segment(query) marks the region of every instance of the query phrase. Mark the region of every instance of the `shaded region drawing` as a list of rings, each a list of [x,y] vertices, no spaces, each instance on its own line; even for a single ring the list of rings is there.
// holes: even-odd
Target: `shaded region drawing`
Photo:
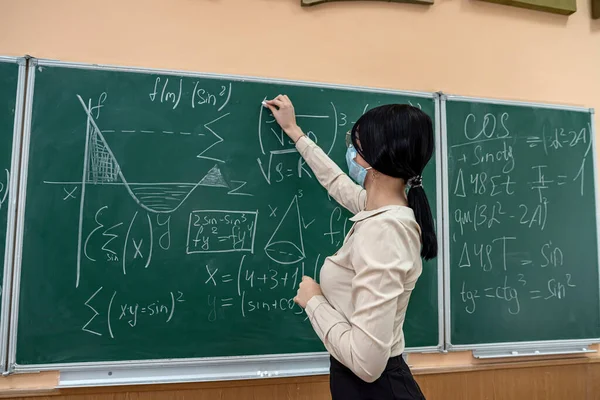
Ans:
[[[198,186],[228,187],[217,165],[215,165],[199,182],[191,184],[163,183],[156,185],[132,184],[128,183],[118,162],[103,134],[82,98],[77,96],[88,117],[88,130],[84,164],[84,175],[85,179],[82,185],[89,184],[108,184],[121,182],[135,202],[146,211],[152,213],[170,213],[178,209]],[[224,118],[227,114],[219,118]]]

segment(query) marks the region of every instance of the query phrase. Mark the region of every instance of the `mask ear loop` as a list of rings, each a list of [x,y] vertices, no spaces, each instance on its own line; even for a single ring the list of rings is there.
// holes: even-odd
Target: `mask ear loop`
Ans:
[[[377,177],[379,173],[370,166],[368,167],[367,167],[364,169],[368,172],[367,173],[365,177],[365,181],[369,176],[369,171],[372,171],[371,178],[372,181],[375,182],[376,182]]]
[[[351,130],[346,133],[346,147],[350,147],[350,145],[352,145],[356,152],[364,158],[364,156],[360,148],[354,144],[354,138],[353,131]]]

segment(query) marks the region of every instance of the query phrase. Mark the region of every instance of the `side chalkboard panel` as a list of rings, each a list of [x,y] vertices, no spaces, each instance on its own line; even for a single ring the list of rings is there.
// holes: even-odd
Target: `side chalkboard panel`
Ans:
[[[13,257],[15,213],[18,164],[19,160],[22,114],[24,96],[25,60],[5,57],[0,57],[0,257],[2,270],[0,274],[2,278],[0,289],[2,300],[0,315],[0,368],[4,371],[6,367],[6,360],[8,341],[8,329]]]
[[[19,282],[15,308],[15,345],[12,356],[15,369],[158,360],[182,360],[231,357],[222,363],[234,363],[249,357],[323,354],[324,349],[302,312],[292,301],[302,274],[317,276],[323,259],[334,252],[349,229],[348,217],[322,188],[260,101],[285,91],[294,100],[300,125],[337,162],[343,166],[345,133],[365,110],[384,103],[399,102],[416,104],[437,121],[437,97],[433,94],[420,94],[241,78],[41,62],[30,69],[34,75],[22,179],[23,193],[19,232]],[[440,344],[440,318],[437,262],[428,263],[412,299],[405,326],[408,347],[435,350]],[[435,159],[425,173],[425,184],[432,203],[436,206],[437,163]]]
[[[449,243],[445,260],[449,278],[447,289],[447,335],[451,348],[476,348],[499,343],[587,340],[600,338],[600,310],[596,186],[595,181],[593,112],[588,109],[534,105],[450,97],[441,106],[445,117],[446,186]]]

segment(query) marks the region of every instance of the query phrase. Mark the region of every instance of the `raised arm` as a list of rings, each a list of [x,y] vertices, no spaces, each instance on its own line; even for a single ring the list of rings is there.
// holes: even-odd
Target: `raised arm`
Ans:
[[[284,131],[296,144],[296,148],[313,172],[320,183],[337,202],[351,212],[355,214],[364,209],[366,202],[366,191],[360,186],[354,183],[348,175],[343,172],[335,162],[328,157],[326,153],[304,134],[298,124],[297,126],[294,108],[289,98],[284,95],[280,95],[276,98],[264,103],[270,109],[278,123]]]

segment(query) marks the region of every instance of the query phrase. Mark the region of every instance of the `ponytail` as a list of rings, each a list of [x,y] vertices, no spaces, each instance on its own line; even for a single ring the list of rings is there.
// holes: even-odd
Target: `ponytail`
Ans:
[[[407,197],[409,206],[414,212],[416,221],[421,228],[422,242],[421,257],[426,260],[430,260],[436,257],[438,252],[438,247],[437,240],[432,213],[426,194],[422,186],[418,185],[419,186],[410,186]]]

